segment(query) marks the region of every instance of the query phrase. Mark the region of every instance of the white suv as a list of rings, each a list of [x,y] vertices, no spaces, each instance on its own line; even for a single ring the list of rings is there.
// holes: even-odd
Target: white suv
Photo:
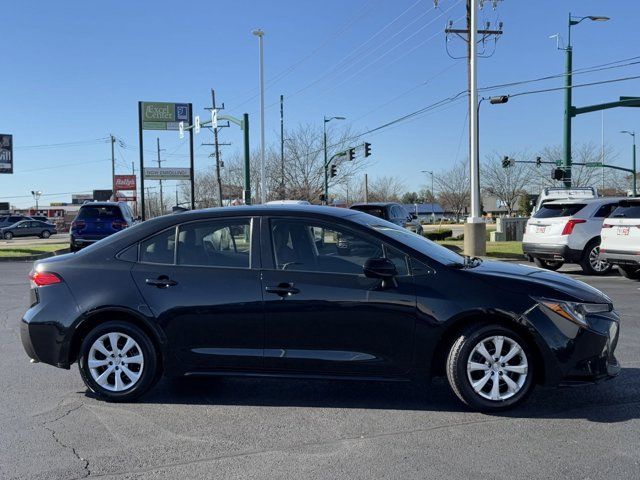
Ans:
[[[599,257],[600,233],[604,221],[618,205],[622,198],[599,198],[593,199],[558,200],[545,203],[528,221],[523,239],[523,250],[539,267],[556,270],[566,263],[578,263],[585,273],[595,275],[606,274],[612,265]]]
[[[621,200],[619,205],[604,222],[601,234],[601,241],[600,258],[612,264],[616,264],[621,274],[628,278],[640,279],[640,198]]]

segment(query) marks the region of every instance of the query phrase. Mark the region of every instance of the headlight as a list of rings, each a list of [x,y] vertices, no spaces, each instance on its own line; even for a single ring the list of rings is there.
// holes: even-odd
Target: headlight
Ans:
[[[535,300],[541,305],[557,314],[581,327],[585,328],[590,327],[585,317],[590,314],[603,313],[609,312],[613,310],[613,305],[609,303],[600,304],[582,303],[569,302],[556,300],[536,298]]]

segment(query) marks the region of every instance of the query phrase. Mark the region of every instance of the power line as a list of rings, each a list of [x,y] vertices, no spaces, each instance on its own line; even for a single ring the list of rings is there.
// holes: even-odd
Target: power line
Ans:
[[[59,148],[79,146],[83,146],[92,144],[96,144],[105,143],[110,140],[109,136],[104,138],[102,138],[91,140],[68,142],[48,144],[33,145],[21,146],[16,146],[15,149],[29,149],[52,148]]]
[[[565,90],[568,88],[572,89],[585,87],[606,84],[613,83],[637,79],[639,79],[640,75],[635,75],[637,76],[632,76],[620,78],[601,81],[585,83],[581,84],[573,85],[570,87],[565,86],[559,87],[536,90],[514,93],[516,94],[509,94],[508,97],[514,97],[533,94],[550,92],[554,91]]]

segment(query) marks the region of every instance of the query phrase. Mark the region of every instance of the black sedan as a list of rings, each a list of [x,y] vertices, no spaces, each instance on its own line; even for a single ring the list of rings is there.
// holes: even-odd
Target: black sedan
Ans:
[[[85,384],[98,397],[114,401],[129,401],[149,390],[161,376],[210,375],[270,376],[343,379],[412,380],[445,375],[457,397],[475,409],[492,410],[508,408],[524,400],[536,384],[552,385],[589,383],[614,376],[621,370],[614,355],[620,323],[610,299],[599,291],[561,274],[522,266],[460,256],[394,224],[357,211],[327,207],[263,206],[202,210],[161,217],[128,228],[81,251],[36,262],[31,275],[31,306],[22,319],[21,334],[25,351],[34,360],[68,369],[76,361]],[[343,237],[356,238],[365,248],[338,253],[338,243]]]
[[[35,236],[46,239],[57,232],[56,226],[52,224],[35,220],[22,220],[8,227],[0,228],[0,236],[6,240],[10,240],[15,237]]]

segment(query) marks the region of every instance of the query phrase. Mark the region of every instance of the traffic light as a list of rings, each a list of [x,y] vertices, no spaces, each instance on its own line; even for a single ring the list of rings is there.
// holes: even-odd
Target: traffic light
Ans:
[[[552,178],[555,180],[563,180],[564,178],[564,170],[561,168],[554,168],[552,172]]]
[[[337,176],[337,167],[334,163],[332,166],[331,164],[330,177],[332,178],[336,176]]]
[[[364,144],[364,156],[365,158],[370,156],[371,154],[371,144],[366,142]]]
[[[508,156],[504,156],[502,160],[502,166],[503,168],[507,168],[513,165],[514,164],[514,160],[509,158]]]
[[[348,159],[349,161],[353,161],[355,158],[355,148],[350,148],[348,151]]]
[[[536,157],[536,167],[540,167],[542,163],[542,161],[541,157],[537,156],[539,157]]]

